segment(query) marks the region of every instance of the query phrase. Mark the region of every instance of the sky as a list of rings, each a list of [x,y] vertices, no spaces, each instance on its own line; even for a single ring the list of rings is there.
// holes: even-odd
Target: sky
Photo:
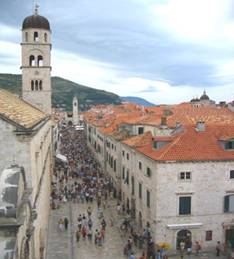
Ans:
[[[204,89],[212,100],[219,101],[234,101],[234,0],[228,0],[73,0],[38,0],[40,15],[44,16],[49,20],[52,31],[52,76],[59,76],[84,85],[116,93],[121,96],[136,96],[144,98],[156,104],[169,104],[187,101],[195,97],[200,97]],[[25,17],[34,13],[35,0],[1,0],[0,17],[0,73],[20,73],[21,55],[20,48],[22,23]]]

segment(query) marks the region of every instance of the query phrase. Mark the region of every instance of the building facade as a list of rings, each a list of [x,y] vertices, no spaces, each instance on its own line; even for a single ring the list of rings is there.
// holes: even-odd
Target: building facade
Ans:
[[[107,174],[116,182],[120,181],[119,188],[121,200],[140,231],[147,227],[156,243],[167,243],[173,251],[178,249],[181,241],[194,244],[197,240],[202,246],[204,250],[214,249],[218,240],[226,246],[234,245],[234,224],[233,220],[234,206],[234,191],[233,187],[234,175],[234,114],[226,108],[209,105],[194,106],[193,104],[185,103],[179,105],[150,108],[142,114],[136,112],[139,107],[131,107],[131,115],[128,106],[111,108],[105,115],[103,107],[99,111],[94,109],[84,114],[87,126],[87,139]],[[97,153],[99,149],[104,150],[104,157]],[[104,142],[98,141],[101,132]],[[116,163],[116,173],[114,168]]]
[[[23,174],[20,169],[15,178],[18,179],[23,175],[24,184],[17,184],[20,190],[18,197],[18,203],[14,204],[17,214],[14,220],[17,226],[12,234],[12,240],[16,240],[12,249],[14,256],[9,258],[32,259],[37,259],[44,258],[50,208],[50,186],[52,169],[52,155],[53,149],[52,138],[51,103],[51,80],[50,73],[51,69],[50,62],[51,40],[51,34],[49,22],[46,18],[39,15],[36,7],[35,13],[31,16],[26,17],[23,22],[22,29],[22,95],[23,99],[16,96],[0,88],[0,154],[1,158],[0,163],[0,167],[1,177],[5,174],[6,170],[15,170],[14,168],[22,168]],[[0,222],[5,220],[4,216],[0,215]],[[0,228],[5,227],[0,224]]]

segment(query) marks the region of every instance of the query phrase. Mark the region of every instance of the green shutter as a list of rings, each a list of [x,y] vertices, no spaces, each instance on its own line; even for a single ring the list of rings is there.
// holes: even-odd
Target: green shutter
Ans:
[[[191,214],[191,197],[180,197],[179,200],[179,214],[182,215]]]
[[[229,196],[225,196],[224,199],[224,212],[228,212],[229,210]]]

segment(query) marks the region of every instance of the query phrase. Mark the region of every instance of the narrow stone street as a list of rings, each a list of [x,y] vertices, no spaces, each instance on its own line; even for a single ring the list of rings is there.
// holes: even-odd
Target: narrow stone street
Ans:
[[[111,185],[108,176],[104,175],[99,165],[87,148],[85,134],[70,128],[62,133],[60,148],[61,154],[67,157],[70,163],[68,164],[61,162],[56,165],[52,182],[51,208],[52,207],[49,223],[46,259],[88,259],[92,258],[111,259],[127,259],[132,251],[136,259],[141,258],[143,250],[138,248],[132,241],[131,249],[128,256],[123,254],[124,248],[129,240],[130,232],[120,228],[127,214],[117,213],[117,200],[113,198],[113,194],[111,190]],[[215,258],[215,253],[205,254],[200,256],[190,255],[184,255],[183,259],[204,258]],[[180,255],[171,255],[170,258],[181,258]],[[104,217],[106,225],[103,229],[102,221]],[[87,234],[91,233],[92,239],[88,239]],[[77,241],[77,232],[79,236],[79,241]],[[78,222],[79,215],[82,219]],[[104,233],[102,237],[101,234],[104,228]],[[92,223],[90,228],[89,224],[90,220]],[[227,258],[220,256],[220,259]],[[66,229],[66,220],[68,224]],[[78,227],[80,223],[80,232]]]
[[[56,208],[51,210],[51,214],[49,224],[47,248],[47,259],[60,258],[67,258],[72,259],[81,258],[83,259],[94,258],[98,256],[104,259],[111,258],[127,258],[123,253],[124,244],[126,245],[128,233],[124,233],[120,228],[125,216],[123,215],[117,215],[117,200],[113,198],[112,192],[105,193],[105,202],[102,193],[101,198],[102,204],[100,208],[103,213],[103,217],[99,218],[97,201],[98,193],[106,189],[104,185],[106,180],[95,160],[90,152],[83,155],[83,161],[87,161],[84,157],[88,157],[90,164],[94,164],[93,168],[82,163],[80,158],[77,165],[82,176],[69,177],[72,173],[72,166],[69,166],[68,170],[60,167],[56,168],[55,177],[53,180],[53,187],[57,197],[53,201]],[[83,133],[79,134],[75,131],[71,129],[62,135],[67,137],[61,141],[61,153],[71,159],[71,151],[74,155],[74,150],[80,154],[86,149],[86,140]],[[81,236],[78,243],[76,239],[76,234],[78,222],[77,219],[79,215],[85,215],[87,218],[87,210],[90,206],[92,213],[90,218],[92,219],[92,240],[85,239]],[[93,189],[96,189],[93,201],[88,203],[82,195],[82,188],[79,192],[75,199],[72,195],[72,189],[76,189],[74,186],[85,188],[84,182],[90,179],[89,175],[92,170],[99,172],[100,174],[92,176],[96,185],[101,187],[91,187],[90,197]],[[99,232],[102,228],[101,221],[104,218],[106,222],[105,237],[101,246],[94,243],[94,235],[97,228]],[[67,230],[61,231],[59,228],[58,222],[66,217],[69,222]],[[132,249],[135,255],[141,254],[137,247]],[[69,195],[66,195],[62,189],[68,187]],[[73,198],[69,197],[69,199],[65,196],[72,196]],[[82,202],[83,197],[84,201]]]

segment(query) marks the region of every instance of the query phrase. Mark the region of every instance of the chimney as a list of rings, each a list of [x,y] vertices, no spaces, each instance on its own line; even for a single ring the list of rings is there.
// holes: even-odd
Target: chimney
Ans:
[[[198,132],[202,132],[205,131],[205,122],[203,121],[198,121],[196,125],[196,129]]]
[[[167,120],[166,116],[162,116],[161,119],[161,124],[162,126],[166,126],[167,124]]]
[[[178,121],[176,121],[176,128],[177,128],[181,127],[181,123]]]

